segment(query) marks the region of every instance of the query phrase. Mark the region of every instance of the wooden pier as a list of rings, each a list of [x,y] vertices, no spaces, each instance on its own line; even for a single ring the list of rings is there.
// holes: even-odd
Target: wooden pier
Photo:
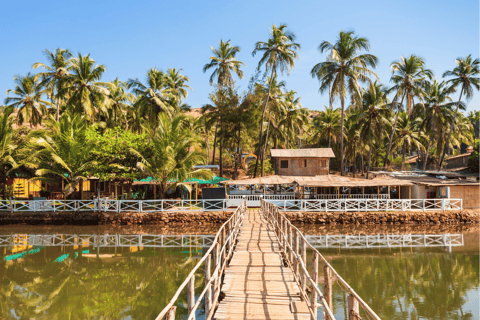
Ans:
[[[361,320],[363,315],[368,319],[381,320],[378,316],[361,298],[320,253],[309,243],[305,237],[278,209],[274,204],[263,201],[261,209],[247,210],[246,201],[243,201],[228,221],[221,226],[210,247],[177,290],[175,294],[155,320],[174,320],[177,312],[177,300],[182,293],[186,291],[187,301],[186,311],[188,320],[195,320],[199,307],[203,301],[205,320],[246,319],[253,320],[274,319],[285,320],[289,319],[336,320],[333,311],[333,287],[336,283],[340,289],[348,295],[348,316],[345,320]],[[197,291],[195,278],[203,267],[204,286],[202,292]],[[319,285],[319,263],[323,265],[323,293]],[[307,248],[311,249],[311,261],[307,264]],[[318,310],[322,316],[317,318]]]
[[[214,315],[214,319],[280,319],[311,319],[307,304],[301,298],[300,289],[294,278],[293,271],[283,262],[280,246],[272,226],[263,218],[258,210],[249,210],[240,229],[236,247],[229,265],[226,269],[223,285],[221,289],[225,296],[220,303]]]

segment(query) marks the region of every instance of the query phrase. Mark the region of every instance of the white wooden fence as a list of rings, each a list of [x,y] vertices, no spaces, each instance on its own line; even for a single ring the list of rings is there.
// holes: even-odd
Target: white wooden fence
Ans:
[[[323,200],[265,200],[273,204],[278,207],[280,211],[324,212],[345,212],[350,211],[354,212],[363,211],[433,211],[458,210],[462,210],[462,199],[327,199]]]
[[[228,200],[233,200],[240,201],[244,199],[247,201],[247,206],[252,207],[260,207],[262,199],[267,200],[292,200],[296,198],[293,194],[289,195],[276,195],[266,194],[262,195],[260,194],[254,195],[256,194],[252,195],[228,195]]]
[[[317,194],[316,196],[315,194],[315,199],[390,199],[390,195],[388,194],[339,194],[341,195],[335,194]]]
[[[192,247],[197,248],[208,247],[212,245],[215,235],[195,234],[171,235],[143,234],[106,234],[102,235],[90,234],[1,234],[0,239],[0,247],[12,247],[16,245],[26,245],[60,247],[64,246],[123,247],[138,246],[155,248],[160,247]],[[324,235],[303,235],[314,248],[335,248],[356,249],[379,248],[418,247],[452,247],[464,245],[463,234],[391,234],[357,235],[330,234]]]
[[[226,199],[210,200],[117,200],[101,198],[92,200],[0,200],[0,212],[54,212],[71,211],[78,212],[83,211],[120,212],[141,212],[145,213],[160,212],[199,211],[222,211],[230,209],[234,210],[241,202],[241,200],[230,200]]]
[[[227,199],[209,200],[114,200],[101,198],[92,200],[0,200],[0,212],[55,212],[72,211],[77,212],[86,211],[115,212],[119,213],[126,212],[153,213],[151,212],[217,211],[232,210],[239,206],[242,200],[246,198],[248,206],[259,206],[261,198],[277,206],[282,211],[325,212],[367,211],[431,211],[462,210],[462,199],[326,199],[298,200],[289,195],[271,195],[265,196],[255,195],[231,196]]]

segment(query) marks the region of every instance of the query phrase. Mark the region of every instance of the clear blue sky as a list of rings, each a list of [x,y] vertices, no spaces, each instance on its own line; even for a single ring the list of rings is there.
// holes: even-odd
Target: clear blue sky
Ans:
[[[251,56],[256,41],[267,39],[271,24],[287,23],[302,47],[295,69],[286,79],[287,88],[297,91],[305,108],[322,109],[329,99],[318,94],[318,82],[310,76],[311,67],[326,57],[316,50],[322,40],[335,41],[339,31],[353,29],[357,34],[368,38],[371,43],[371,52],[379,57],[380,63],[376,71],[383,84],[389,84],[391,62],[403,55],[417,54],[425,58],[427,65],[439,80],[445,70],[454,68],[454,58],[470,54],[479,58],[479,2],[474,0],[388,1],[383,0],[345,1],[132,1],[7,1],[2,4],[0,66],[0,105],[5,98],[7,89],[13,88],[13,75],[27,73],[35,61],[45,61],[41,51],[45,49],[68,48],[75,53],[91,54],[93,59],[107,67],[103,80],[138,78],[143,80],[147,69],[155,66],[160,69],[181,68],[190,79],[191,91],[186,102],[193,107],[200,107],[208,101],[208,93],[212,90],[208,82],[210,74],[203,74],[202,68],[210,56],[210,46],[217,46],[220,39],[229,40],[242,48],[237,58],[246,63],[244,80],[237,82],[242,90],[247,90],[248,80],[258,63],[259,56]],[[468,105],[468,110],[479,110],[480,93],[475,93],[475,97]]]

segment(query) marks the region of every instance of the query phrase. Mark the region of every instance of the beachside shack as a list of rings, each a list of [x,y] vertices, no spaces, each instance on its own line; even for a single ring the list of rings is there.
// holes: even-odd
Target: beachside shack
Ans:
[[[274,163],[275,174],[285,176],[306,176],[329,175],[329,165],[330,159],[335,157],[333,150],[330,148],[311,148],[307,149],[271,149],[270,153]]]
[[[410,181],[387,178],[364,179],[332,175],[304,176],[285,176],[273,175],[271,176],[248,179],[232,180],[225,182],[228,199],[241,199],[245,197],[251,206],[259,205],[261,198],[268,200],[316,199],[410,199],[411,195],[411,186],[413,185]]]

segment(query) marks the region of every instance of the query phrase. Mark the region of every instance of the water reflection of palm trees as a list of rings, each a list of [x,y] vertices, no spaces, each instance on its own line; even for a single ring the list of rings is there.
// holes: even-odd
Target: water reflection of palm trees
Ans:
[[[472,310],[462,310],[468,298],[467,293],[472,290],[478,290],[479,270],[479,255],[458,255],[442,253],[423,253],[410,254],[400,253],[396,256],[377,257],[373,256],[360,256],[338,257],[333,258],[331,264],[338,270],[342,270],[342,276],[348,283],[355,283],[355,289],[376,312],[383,319],[469,319],[473,318]],[[335,305],[337,309],[337,314],[344,313],[345,302],[342,293],[338,290],[335,297]]]
[[[43,248],[49,250],[46,261],[41,255],[28,257],[19,261],[4,262],[0,267],[0,307],[0,316],[9,316],[12,312],[21,318],[72,319],[98,318],[113,319],[128,317],[135,319],[154,318],[164,305],[195,264],[197,259],[188,259],[188,254],[178,254],[179,249],[171,249],[171,253],[163,249],[131,253],[127,252],[122,254],[125,259],[106,262],[102,259],[88,259],[80,255],[75,259],[71,248],[64,249],[71,253],[69,258],[60,263],[52,263],[55,257],[62,253],[60,248]]]

